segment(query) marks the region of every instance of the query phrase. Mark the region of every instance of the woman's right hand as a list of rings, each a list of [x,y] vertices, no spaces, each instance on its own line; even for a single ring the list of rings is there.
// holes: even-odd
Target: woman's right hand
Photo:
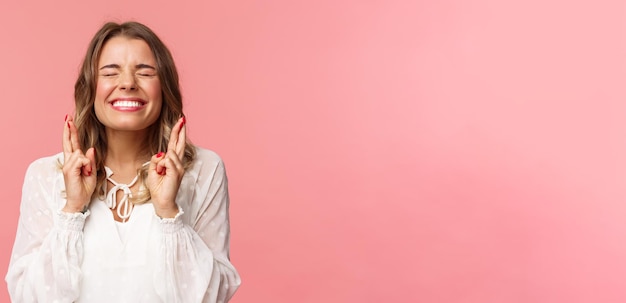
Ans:
[[[95,162],[95,151],[93,147],[89,148],[84,154],[81,149],[78,138],[77,130],[73,122],[73,118],[69,115],[64,125],[63,138],[63,144],[64,162],[62,170],[64,177],[66,197],[67,202],[63,209],[64,212],[74,213],[77,212],[84,212],[88,206],[96,186],[97,172]]]

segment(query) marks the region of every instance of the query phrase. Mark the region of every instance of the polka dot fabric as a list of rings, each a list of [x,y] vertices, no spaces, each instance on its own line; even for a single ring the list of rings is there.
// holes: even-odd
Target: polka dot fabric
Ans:
[[[63,176],[57,165],[63,154],[37,160],[28,167],[24,183],[17,234],[6,279],[12,302],[227,302],[234,294],[241,282],[239,275],[229,259],[229,243],[230,235],[228,211],[229,202],[227,180],[223,163],[217,153],[197,147],[197,159],[185,173],[177,197],[179,212],[175,218],[163,219],[158,218],[151,203],[137,205],[125,226],[122,238],[111,213],[103,201],[94,198],[86,213],[67,214],[61,211],[65,203],[62,193],[64,189]]]

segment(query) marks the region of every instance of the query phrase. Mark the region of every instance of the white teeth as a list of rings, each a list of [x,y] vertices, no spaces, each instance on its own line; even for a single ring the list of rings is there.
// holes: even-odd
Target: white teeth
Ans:
[[[138,107],[142,106],[142,103],[137,101],[116,101],[112,103],[113,106],[118,107]]]

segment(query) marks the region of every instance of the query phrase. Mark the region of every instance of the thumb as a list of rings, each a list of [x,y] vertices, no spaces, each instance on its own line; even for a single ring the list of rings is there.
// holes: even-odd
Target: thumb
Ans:
[[[83,174],[87,176],[91,176],[91,175],[94,171],[96,167],[95,158],[95,149],[92,147],[86,151],[85,156],[89,161],[88,165],[83,166]]]

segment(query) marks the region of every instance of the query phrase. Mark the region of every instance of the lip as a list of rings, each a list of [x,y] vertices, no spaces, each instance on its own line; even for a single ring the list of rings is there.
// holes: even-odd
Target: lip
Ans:
[[[120,98],[115,98],[107,103],[115,110],[125,112],[131,112],[138,111],[144,108],[147,103],[146,101],[140,98],[130,97],[125,98],[124,96]],[[125,100],[127,102],[121,102]]]

